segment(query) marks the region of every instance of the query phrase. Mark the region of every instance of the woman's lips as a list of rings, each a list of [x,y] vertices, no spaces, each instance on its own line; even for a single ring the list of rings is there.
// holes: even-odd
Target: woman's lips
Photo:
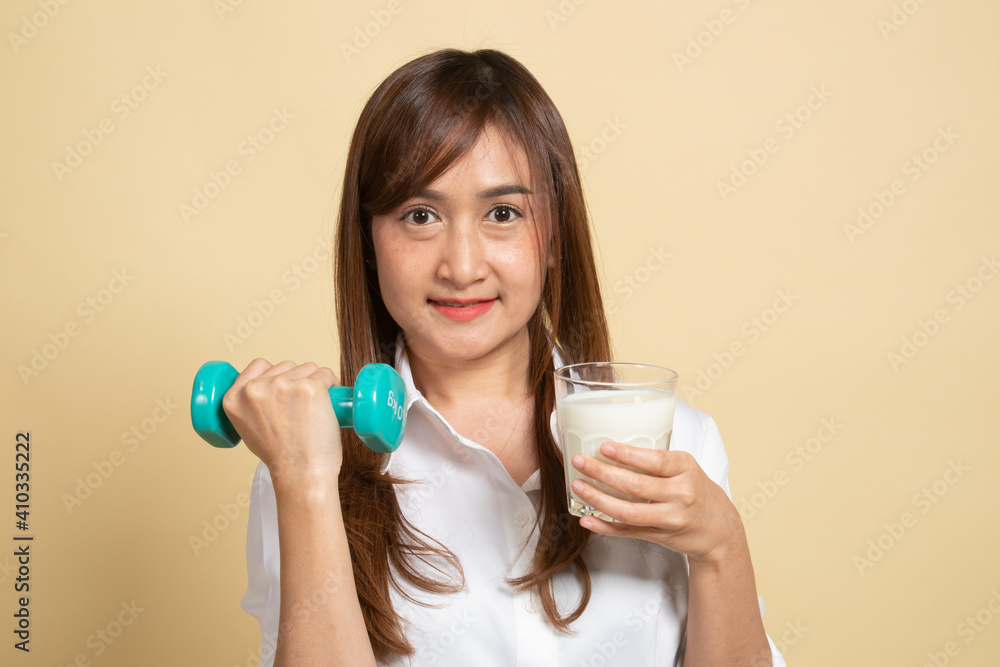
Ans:
[[[471,321],[485,314],[497,299],[465,299],[429,300],[437,311],[450,320],[461,322]]]

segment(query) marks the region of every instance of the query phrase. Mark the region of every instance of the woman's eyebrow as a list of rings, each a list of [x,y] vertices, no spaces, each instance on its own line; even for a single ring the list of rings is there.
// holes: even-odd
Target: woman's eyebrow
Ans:
[[[479,199],[490,199],[513,194],[528,195],[532,194],[530,189],[520,184],[510,184],[493,187],[482,191],[476,194]],[[420,198],[427,199],[433,201],[443,201],[447,199],[446,195],[440,191],[429,189],[425,189],[417,195]]]
[[[528,195],[532,194],[531,190],[524,186],[519,184],[510,184],[508,185],[503,185],[487,189],[478,193],[478,198],[483,199],[490,199],[513,194]]]

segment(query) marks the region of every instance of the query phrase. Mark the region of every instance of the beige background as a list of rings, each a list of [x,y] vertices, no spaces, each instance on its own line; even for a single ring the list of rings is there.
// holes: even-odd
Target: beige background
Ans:
[[[1000,242],[996,211],[1000,56],[996,35],[1000,6],[990,0],[804,3],[715,0],[703,3],[520,2],[464,3],[384,1],[279,3],[259,0],[151,2],[16,0],[3,3],[0,260],[4,321],[3,344],[0,587],[0,663],[24,665],[253,665],[260,642],[256,622],[238,608],[245,585],[245,495],[255,460],[245,449],[215,451],[192,434],[187,409],[193,372],[206,359],[223,358],[241,366],[257,356],[337,363],[330,269],[326,254],[349,135],[365,98],[386,74],[411,58],[441,46],[505,48],[533,70],[561,109],[577,147],[596,230],[618,358],[671,365],[681,373],[691,403],[716,418],[731,456],[733,496],[747,523],[768,630],[792,665],[993,665],[1000,650],[1000,591],[997,427],[1000,291],[994,264]],[[12,649],[15,603],[14,442],[18,430],[31,432],[31,654]],[[881,216],[849,233],[861,206]],[[234,341],[242,318],[256,326]]]

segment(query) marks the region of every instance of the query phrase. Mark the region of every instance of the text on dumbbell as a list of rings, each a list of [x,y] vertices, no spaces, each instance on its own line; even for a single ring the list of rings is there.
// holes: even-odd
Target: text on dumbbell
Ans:
[[[399,404],[392,390],[388,391],[387,404],[392,410],[394,417],[398,420],[403,420],[404,409],[403,405]]]

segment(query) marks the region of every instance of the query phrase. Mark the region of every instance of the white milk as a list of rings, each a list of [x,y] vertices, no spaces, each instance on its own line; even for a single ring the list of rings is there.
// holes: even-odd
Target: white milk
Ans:
[[[577,454],[584,454],[612,464],[599,450],[602,444],[609,441],[624,443],[632,446],[660,450],[668,450],[677,395],[672,392],[653,389],[590,390],[559,398],[557,405],[557,418],[563,447],[567,486],[570,497],[571,511],[584,509],[584,505],[571,490],[572,481],[580,477],[592,482],[599,489],[617,498],[643,503],[645,499],[632,497],[585,477],[572,464],[570,459]]]

